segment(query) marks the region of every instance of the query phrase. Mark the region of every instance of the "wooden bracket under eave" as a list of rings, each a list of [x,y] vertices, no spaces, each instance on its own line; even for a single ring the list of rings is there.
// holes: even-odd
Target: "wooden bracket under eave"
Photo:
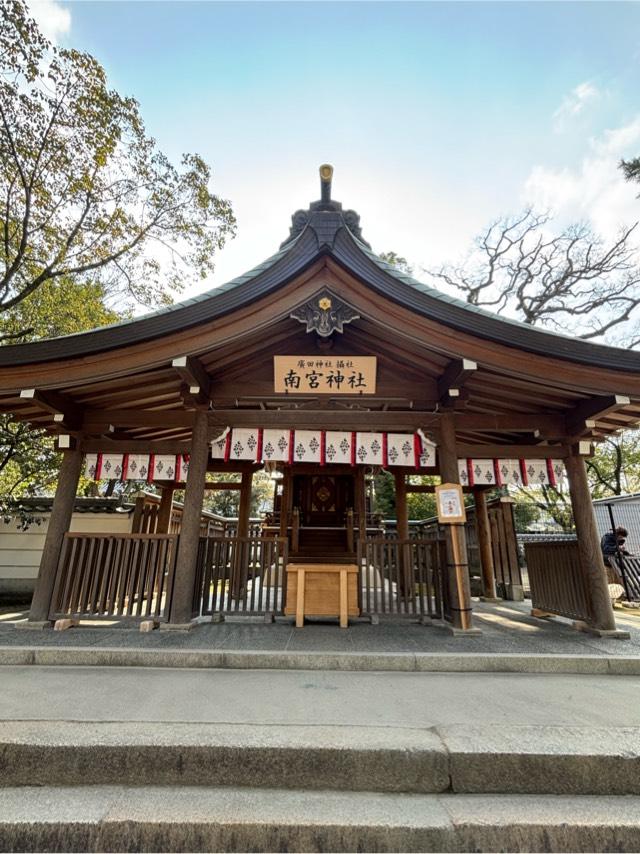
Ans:
[[[42,411],[50,414],[54,425],[59,429],[73,431],[79,429],[82,419],[82,413],[80,407],[60,392],[48,390],[30,389],[21,389],[20,399],[30,401]]]
[[[445,408],[458,408],[466,402],[468,395],[463,392],[463,388],[467,380],[477,369],[477,362],[462,358],[452,360],[438,380],[437,389],[440,407]]]
[[[172,366],[183,381],[180,388],[180,394],[185,405],[191,408],[208,408],[210,404],[211,392],[211,380],[202,364],[195,356],[181,356],[172,359]]]
[[[589,398],[576,405],[565,417],[567,435],[577,437],[587,434],[596,427],[596,421],[603,419],[608,415],[621,410],[630,404],[630,398],[624,395],[612,394],[612,395]]]

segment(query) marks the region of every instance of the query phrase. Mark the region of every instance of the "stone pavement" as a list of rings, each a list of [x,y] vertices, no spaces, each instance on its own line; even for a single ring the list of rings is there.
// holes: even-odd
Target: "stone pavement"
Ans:
[[[268,624],[260,622],[242,622],[204,623],[185,633],[158,631],[144,634],[125,624],[84,625],[64,632],[15,630],[14,619],[26,619],[24,613],[8,611],[0,615],[0,649],[14,647],[98,648],[185,650],[198,650],[351,653],[456,653],[515,654],[531,656],[562,655],[597,657],[624,656],[640,657],[640,618],[623,610],[616,610],[617,626],[630,632],[630,640],[600,638],[574,630],[568,620],[534,618],[529,615],[530,603],[507,602],[490,604],[474,601],[474,622],[482,631],[481,635],[469,637],[453,637],[444,625],[423,626],[416,623],[381,620],[379,625],[356,621],[346,630],[340,630],[335,622],[317,623],[310,622],[302,629],[296,629],[290,620]]]
[[[477,605],[478,637],[455,638],[443,627],[406,623],[354,624],[346,631],[326,622],[298,630],[286,622],[203,624],[186,633],[85,626],[65,632],[16,630],[11,621],[0,622],[0,756],[0,851],[399,851],[636,851],[640,849],[640,638],[636,616],[619,613],[631,641],[600,639],[574,631],[567,621],[532,619],[525,604]]]

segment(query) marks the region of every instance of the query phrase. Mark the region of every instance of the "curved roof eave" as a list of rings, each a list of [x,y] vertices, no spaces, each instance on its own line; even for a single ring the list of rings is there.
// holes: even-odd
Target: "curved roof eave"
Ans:
[[[156,338],[215,319],[235,310],[285,283],[300,273],[321,254],[312,232],[306,230],[272,256],[251,270],[218,287],[181,302],[167,306],[142,316],[79,333],[37,341],[0,347],[0,365],[19,365],[77,357],[110,350]]]
[[[471,335],[544,356],[550,356],[593,366],[636,373],[640,372],[640,352],[598,344],[535,327],[514,319],[504,318],[450,296],[407,275],[384,261],[350,234],[346,239],[343,231],[336,239],[331,255],[344,267],[388,298],[430,319]]]
[[[84,356],[149,340],[223,316],[278,288],[302,272],[321,255],[328,254],[347,270],[379,293],[418,314],[461,332],[533,353],[612,370],[640,373],[640,353],[593,343],[533,327],[518,321],[501,317],[447,295],[416,280],[383,261],[352,233],[343,221],[335,228],[332,241],[320,240],[314,223],[307,224],[299,235],[285,243],[282,249],[252,270],[219,287],[180,303],[163,308],[147,315],[74,335],[28,343],[0,347],[0,365],[18,365]]]

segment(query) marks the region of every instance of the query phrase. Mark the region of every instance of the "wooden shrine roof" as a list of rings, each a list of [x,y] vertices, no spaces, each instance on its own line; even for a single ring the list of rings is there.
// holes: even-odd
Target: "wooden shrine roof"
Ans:
[[[471,447],[505,445],[537,445],[585,436],[597,438],[640,422],[640,354],[543,331],[460,302],[401,273],[378,258],[361,236],[358,215],[326,197],[294,215],[290,236],[275,255],[250,272],[213,291],[142,317],[77,335],[0,348],[0,410],[49,429],[81,432],[102,441],[185,443],[189,439],[194,407],[208,407],[212,429],[228,426],[269,426],[277,418],[293,427],[322,426],[331,429],[409,429],[436,424],[441,411],[453,412],[460,441]],[[374,397],[335,400],[274,395],[270,363],[272,355],[325,352],[292,314],[324,293],[344,302],[359,316],[332,336],[332,354],[376,354],[379,367],[378,391]],[[188,357],[188,367],[181,370],[171,364],[178,357]],[[201,386],[198,398],[188,395],[188,386]],[[455,400],[447,392],[453,387],[461,393]],[[22,390],[33,390],[31,397],[20,396]]]

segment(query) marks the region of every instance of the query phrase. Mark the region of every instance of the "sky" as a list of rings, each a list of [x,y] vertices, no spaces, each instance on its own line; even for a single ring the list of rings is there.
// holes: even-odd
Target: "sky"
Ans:
[[[526,205],[555,212],[559,223],[586,221],[605,237],[640,218],[637,188],[625,183],[617,166],[621,157],[640,156],[640,2],[593,2],[311,2],[159,2],[30,0],[31,9],[48,36],[60,44],[93,53],[106,68],[111,86],[137,99],[148,130],[176,163],[184,152],[198,152],[213,167],[212,191],[231,200],[238,222],[238,236],[219,253],[214,275],[196,290],[219,285],[271,256],[288,234],[291,214],[319,197],[318,165],[327,162],[334,165],[333,197],[360,214],[363,234],[375,251],[395,251],[417,268],[433,268],[464,255],[476,234],[497,216],[515,214]]]

